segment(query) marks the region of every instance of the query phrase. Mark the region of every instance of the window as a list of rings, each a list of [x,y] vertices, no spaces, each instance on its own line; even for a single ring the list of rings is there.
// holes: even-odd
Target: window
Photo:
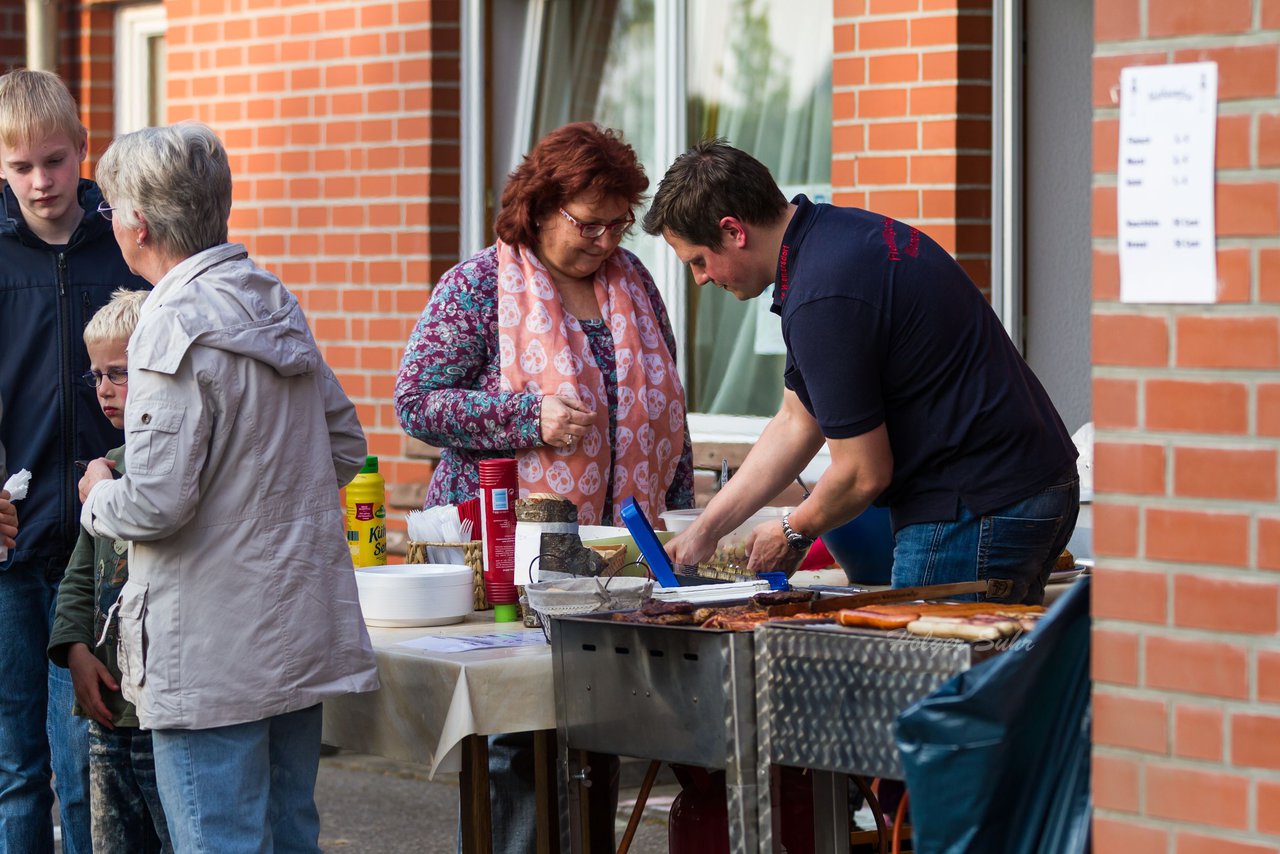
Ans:
[[[115,130],[117,134],[131,132],[145,127],[165,124],[165,38],[166,20],[163,4],[121,7],[116,13],[115,52]]]
[[[507,170],[540,135],[569,121],[592,120],[622,130],[642,160],[653,190],[672,159],[694,141],[719,135],[765,162],[788,194],[803,192],[824,201],[830,196],[831,130],[831,4],[795,3],[784,0],[532,0],[524,43],[527,89],[516,106]],[[771,416],[781,401],[783,349],[776,317],[768,312],[768,295],[743,303],[715,288],[697,288],[663,241],[638,231],[623,244],[640,256],[662,289],[682,350],[681,365],[693,412],[727,416]],[[745,422],[729,428],[730,433],[758,434],[759,423]],[[500,123],[495,122],[493,139],[504,139]]]

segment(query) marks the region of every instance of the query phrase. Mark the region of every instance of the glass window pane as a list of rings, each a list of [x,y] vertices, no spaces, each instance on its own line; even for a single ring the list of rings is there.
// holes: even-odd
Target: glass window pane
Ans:
[[[166,81],[165,40],[163,34],[147,37],[148,68],[149,72],[148,80],[149,86],[147,108],[147,120],[150,127],[164,126]]]
[[[699,0],[688,5],[688,33],[725,33],[717,40],[691,38],[687,48],[689,142],[720,136],[764,162],[788,195],[801,191],[825,201],[830,195],[832,5],[828,3],[796,3],[789,0]],[[714,287],[699,288],[689,282],[690,315],[694,318],[691,382],[692,410],[708,414],[773,415],[781,402],[783,361],[776,317],[767,312],[769,293],[745,303]]]
[[[547,5],[537,106],[534,125],[535,139],[568,122],[589,120],[620,131],[635,151],[650,180],[650,196],[667,165],[654,162],[656,148],[655,129],[655,80],[652,68],[655,58],[654,0],[562,0]],[[647,237],[637,226],[623,242],[652,271],[667,246],[660,239]]]
[[[698,0],[687,3],[688,143],[710,136],[722,136],[767,164],[788,196],[800,191],[825,202],[830,193],[832,11],[829,3],[797,3],[786,0]],[[546,5],[534,126],[535,139],[564,123],[589,119],[620,130],[635,149],[651,181],[650,194],[669,164],[655,162],[657,110],[680,107],[657,103],[653,68],[657,57],[653,0],[559,0]],[[782,355],[776,318],[767,312],[768,295],[743,304],[715,288],[698,289],[688,282],[687,384],[693,412],[772,416],[781,400]],[[669,250],[661,239],[648,237],[637,228],[624,242],[652,271]]]

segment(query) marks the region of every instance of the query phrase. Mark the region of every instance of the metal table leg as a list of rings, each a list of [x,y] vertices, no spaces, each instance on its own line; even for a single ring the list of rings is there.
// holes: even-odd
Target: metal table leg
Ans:
[[[850,826],[847,777],[843,774],[816,770],[812,773],[815,854],[846,854],[849,848]]]

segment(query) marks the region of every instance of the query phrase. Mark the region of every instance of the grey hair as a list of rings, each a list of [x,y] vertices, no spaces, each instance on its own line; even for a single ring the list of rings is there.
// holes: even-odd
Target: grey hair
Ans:
[[[86,346],[115,340],[127,340],[132,334],[137,324],[141,307],[150,291],[119,288],[113,292],[110,300],[95,313],[84,329],[83,338]]]
[[[226,151],[216,134],[207,126],[191,121],[168,126],[147,128],[117,137],[99,160],[95,177],[120,224],[133,229],[145,222],[151,238],[161,251],[184,258],[227,241],[227,224],[232,202],[232,180]]]

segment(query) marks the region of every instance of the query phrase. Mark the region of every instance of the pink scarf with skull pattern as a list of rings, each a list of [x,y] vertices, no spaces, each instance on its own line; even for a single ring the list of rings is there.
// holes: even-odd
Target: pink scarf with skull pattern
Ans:
[[[623,499],[633,497],[650,520],[665,509],[665,499],[683,451],[685,419],[684,392],[635,261],[621,250],[613,252],[594,276],[594,289],[599,308],[611,331],[617,367],[617,434],[609,437],[608,400],[602,375],[580,322],[566,311],[548,270],[530,250],[498,241],[498,317],[502,390],[572,396],[597,413],[596,421],[580,441],[565,447],[538,446],[517,452],[520,495],[550,491],[577,504],[580,524],[608,524],[602,517],[611,456],[614,462],[613,508],[616,513]]]

